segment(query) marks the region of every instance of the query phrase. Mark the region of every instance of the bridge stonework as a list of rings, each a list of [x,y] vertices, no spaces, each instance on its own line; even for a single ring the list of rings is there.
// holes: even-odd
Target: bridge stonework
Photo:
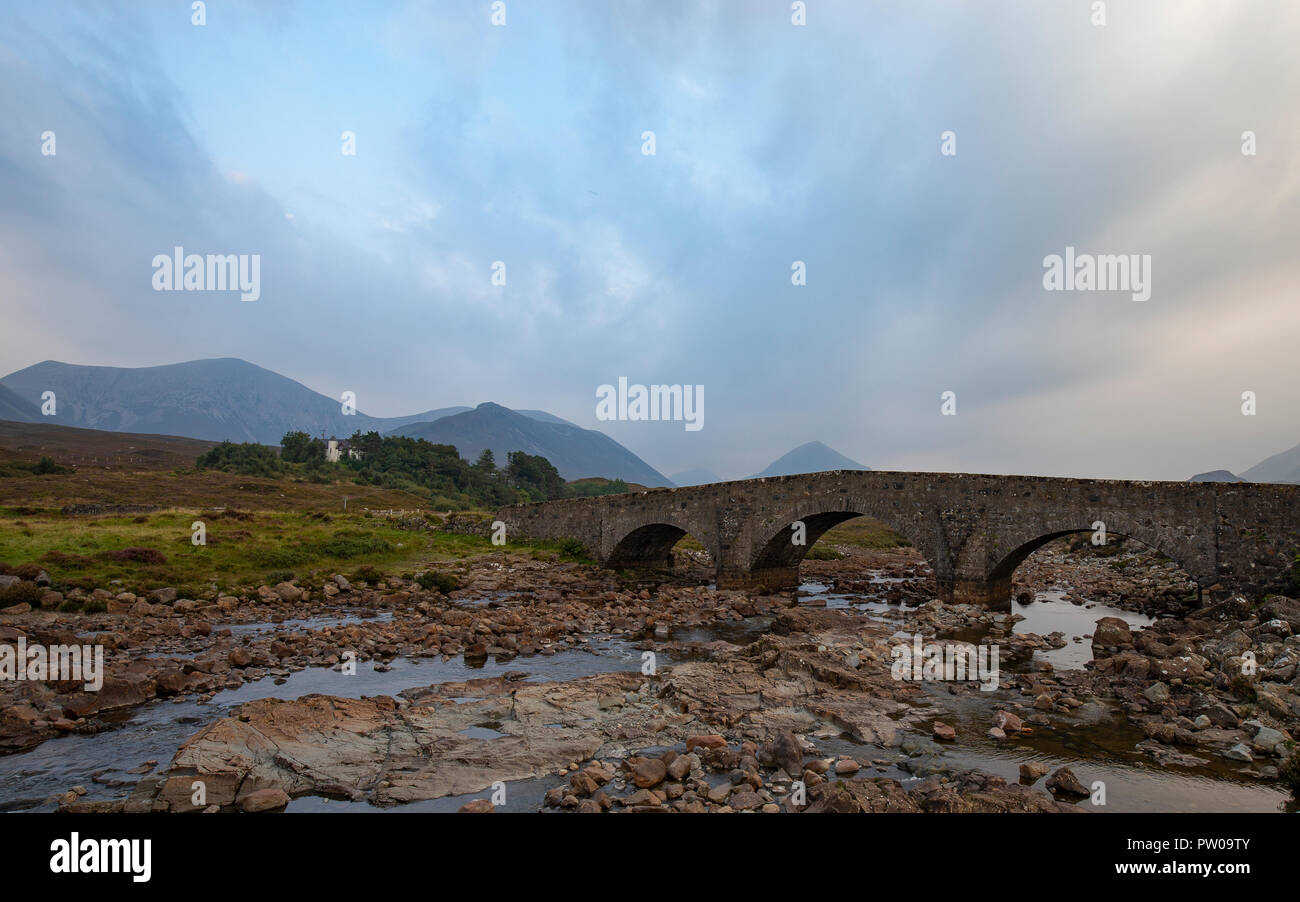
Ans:
[[[797,586],[799,562],[821,535],[836,524],[863,514],[881,521],[909,540],[930,564],[944,598],[1010,610],[1012,573],[1029,554],[1046,542],[1070,533],[1093,532],[1095,521],[1105,524],[1106,534],[1128,536],[1169,556],[1204,590],[1260,595],[1282,588],[1300,546],[1300,485],[1152,482],[961,474],[832,471],[590,498],[507,506],[496,515],[506,524],[507,538],[576,539],[603,565],[616,569],[669,566],[672,546],[688,533],[713,554],[719,588],[782,590]],[[805,524],[805,545],[793,543],[795,521]]]

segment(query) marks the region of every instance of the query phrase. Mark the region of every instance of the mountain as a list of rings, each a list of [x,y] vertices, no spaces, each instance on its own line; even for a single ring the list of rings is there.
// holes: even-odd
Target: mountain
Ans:
[[[1243,482],[1244,480],[1227,470],[1219,469],[1195,475],[1188,480],[1190,482]]]
[[[544,422],[574,426],[575,424],[546,412],[538,410],[518,409],[514,412],[516,412],[540,421]],[[463,408],[467,411],[471,408]]]
[[[28,423],[38,422],[42,419],[39,407],[0,383],[0,420]],[[39,398],[39,394],[35,397]]]
[[[669,479],[678,486],[690,486],[714,483],[724,481],[712,471],[701,466],[674,474]]]
[[[1275,455],[1244,471],[1241,475],[1243,480],[1253,482],[1296,483],[1300,483],[1300,444],[1287,450]]]
[[[505,466],[510,450],[547,457],[566,481],[588,477],[620,478],[629,483],[638,483],[649,486],[672,486],[671,482],[630,451],[604,434],[565,422],[544,420],[486,401],[470,411],[441,418],[432,422],[408,425],[394,430],[394,434],[454,445],[465,459],[474,461],[485,448],[491,448],[498,466]]]
[[[753,478],[758,478],[811,473],[832,470],[868,470],[869,468],[846,457],[818,440],[799,446],[776,460]]]
[[[74,365],[48,360],[3,377],[0,383],[25,399],[39,399],[46,389],[56,392],[56,415],[44,419],[52,424],[113,431],[173,435],[212,440],[251,441],[276,445],[287,430],[300,429],[315,435],[349,435],[355,430],[382,429],[382,421],[362,414],[343,416],[340,402],[318,393],[289,378],[235,358],[217,358],[153,367],[131,368]]]
[[[276,446],[287,431],[302,430],[314,435],[351,435],[355,430],[387,432],[411,423],[426,422],[472,409],[465,406],[447,407],[401,417],[372,417],[360,412],[344,416],[340,401],[320,394],[291,379],[236,358],[214,358],[154,367],[128,368],[74,365],[48,360],[0,378],[0,420],[34,421],[21,415],[28,407],[37,422],[102,430],[182,436],[210,440],[253,441]],[[55,391],[56,415],[42,418],[38,408],[43,391]]]
[[[382,428],[376,430],[385,433],[390,433],[396,429],[409,424],[434,421],[443,417],[468,411],[473,408],[466,406],[454,406],[450,407],[434,409],[423,413],[399,417],[379,418],[369,418],[383,424]]]

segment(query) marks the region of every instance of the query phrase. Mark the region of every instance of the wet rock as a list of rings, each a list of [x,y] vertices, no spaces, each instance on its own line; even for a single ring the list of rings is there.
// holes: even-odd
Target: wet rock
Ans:
[[[289,796],[280,788],[266,788],[251,792],[241,797],[238,802],[238,806],[243,812],[252,813],[283,810],[290,802]]]
[[[804,753],[797,739],[789,732],[778,733],[770,742],[763,744],[758,750],[758,759],[761,763],[771,766],[780,768],[788,774],[798,773],[802,768]]]
[[[1244,743],[1238,743],[1223,753],[1223,757],[1231,760],[1245,762],[1251,762],[1255,759],[1249,747]]]
[[[632,772],[632,779],[636,786],[643,788],[650,788],[656,786],[663,781],[667,773],[667,768],[663,761],[657,758],[648,758],[641,761],[634,766]]]
[[[1124,620],[1116,617],[1102,617],[1096,623],[1092,638],[1092,642],[1094,657],[1105,656],[1120,648],[1133,647],[1133,636],[1129,626]]]
[[[1150,701],[1155,704],[1163,704],[1168,702],[1170,698],[1170,691],[1168,686],[1162,682],[1154,682],[1143,691],[1143,695]]]
[[[1288,737],[1281,731],[1261,725],[1251,744],[1254,749],[1265,754],[1281,756],[1285,753]]]
[[[1057,795],[1082,798],[1090,796],[1090,791],[1079,781],[1070,768],[1066,767],[1061,767],[1050,776],[1045,784],[1047,789]]]
[[[1014,735],[1023,732],[1025,728],[1021,719],[1016,715],[1006,711],[997,711],[994,715],[994,726],[1003,731],[1008,735]]]
[[[690,736],[686,741],[686,750],[688,753],[698,747],[711,750],[725,748],[727,745],[726,739],[720,735],[715,734]]]
[[[748,811],[757,809],[762,807],[765,801],[762,796],[755,792],[751,791],[741,791],[731,795],[726,803],[733,809],[739,811]]]
[[[677,755],[668,765],[667,770],[668,775],[674,780],[679,781],[683,779],[695,768],[699,767],[699,760],[697,756],[692,754]]]
[[[1050,768],[1047,766],[1038,762],[1026,762],[1019,765],[1019,778],[1022,784],[1030,785],[1049,773]]]
[[[951,742],[956,740],[956,731],[954,727],[946,723],[939,721],[935,721],[933,725],[932,732],[933,738],[939,741]]]

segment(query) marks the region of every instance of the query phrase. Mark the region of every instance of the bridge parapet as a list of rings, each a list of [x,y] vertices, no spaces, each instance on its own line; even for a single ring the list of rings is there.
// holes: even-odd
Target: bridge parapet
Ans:
[[[1281,587],[1300,547],[1300,485],[1151,482],[964,474],[831,471],[508,507],[498,512],[510,536],[580,540],[595,558],[612,567],[663,567],[674,542],[689,533],[713,555],[719,587],[782,589],[797,585],[799,562],[819,537],[835,525],[860,514],[879,520],[907,538],[930,563],[941,593],[947,598],[1009,608],[1011,575],[1024,558],[1050,539],[1103,526],[1108,534],[1129,536],[1171,557],[1201,586],[1258,595]],[[805,545],[793,544],[795,521],[804,524]]]

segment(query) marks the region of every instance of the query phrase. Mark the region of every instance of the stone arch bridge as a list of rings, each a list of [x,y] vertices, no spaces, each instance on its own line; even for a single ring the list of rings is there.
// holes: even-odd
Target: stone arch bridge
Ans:
[[[1300,546],[1300,484],[1148,482],[962,474],[834,471],[504,507],[498,514],[510,538],[577,539],[597,561],[612,569],[668,567],[671,548],[689,533],[713,555],[719,587],[778,590],[796,587],[800,561],[821,535],[835,525],[863,514],[881,521],[909,540],[931,565],[941,592],[947,599],[1009,609],[1012,572],[1031,552],[1052,539],[1076,532],[1092,532],[1096,521],[1104,522],[1108,535],[1125,535],[1159,551],[1176,561],[1202,589],[1258,596],[1283,588]],[[805,524],[805,545],[793,543],[796,520]]]

